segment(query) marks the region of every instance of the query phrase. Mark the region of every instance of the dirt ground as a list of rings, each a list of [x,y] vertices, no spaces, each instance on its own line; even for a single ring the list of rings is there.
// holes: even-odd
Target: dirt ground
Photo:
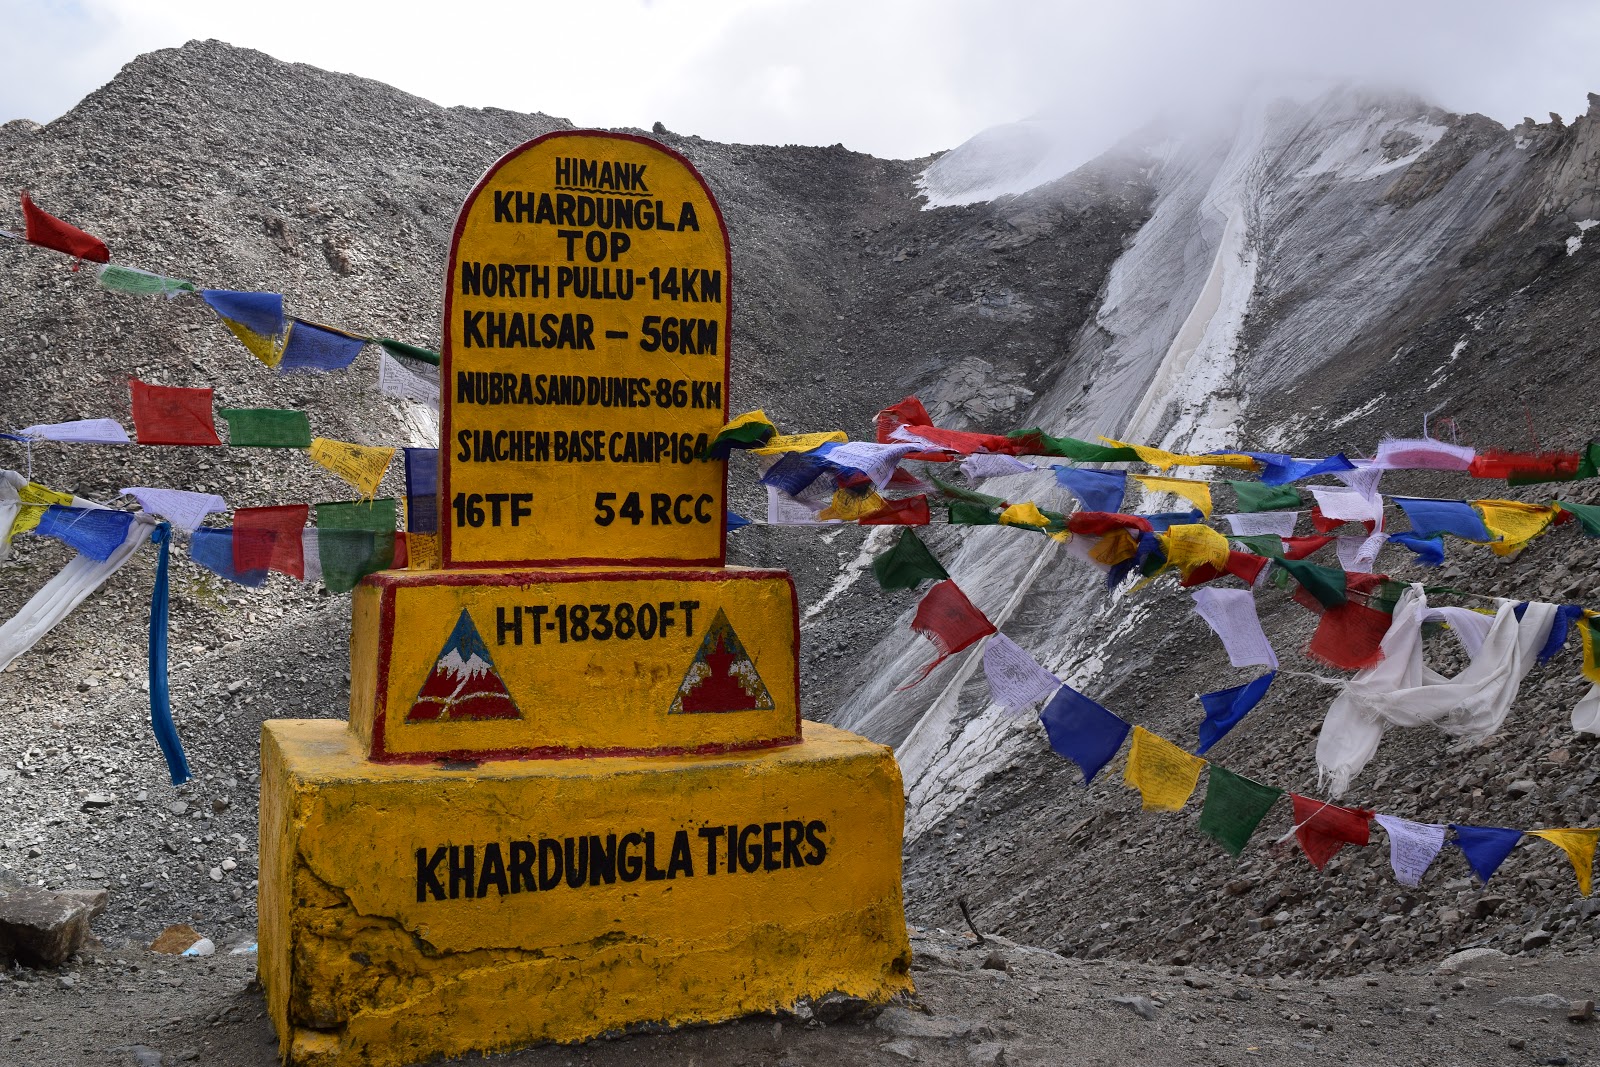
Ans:
[[[1357,1065],[1587,1064],[1600,1060],[1600,1022],[1569,1020],[1571,1002],[1593,999],[1600,977],[1589,958],[1536,952],[1521,956],[1492,955],[1459,968],[1323,980],[1257,979],[1219,971],[1072,959],[998,938],[979,946],[969,934],[913,930],[917,998],[872,1020],[821,1025],[771,1017],[573,1046],[548,1046],[468,1061],[532,1067],[633,1067],[641,1062],[703,1067],[838,1065],[923,1063],[936,1065],[1297,1064],[1313,1057]],[[88,1065],[266,1067],[277,1063],[277,1045],[254,974],[255,956],[221,954],[208,958],[163,957],[135,947],[100,946],[62,973],[13,971],[0,978],[0,1063],[22,1067],[84,1067]]]

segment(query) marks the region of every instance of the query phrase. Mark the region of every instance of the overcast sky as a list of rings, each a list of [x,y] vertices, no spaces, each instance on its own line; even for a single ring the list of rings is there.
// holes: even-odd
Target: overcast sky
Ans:
[[[588,126],[666,126],[725,142],[843,144],[883,156],[911,157],[954,146],[985,127],[1046,111],[1081,133],[1084,158],[1170,106],[1230,93],[1244,81],[1287,74],[1351,78],[1413,88],[1450,110],[1483,112],[1507,124],[1555,110],[1570,118],[1586,108],[1585,90],[1600,90],[1600,5],[1579,0],[1483,0],[1296,3],[1292,0],[572,0],[455,0],[429,5],[302,0],[247,4],[162,0],[0,0],[0,118],[54,119],[141,52],[213,37],[290,60],[374,78],[437,102],[545,112]]]

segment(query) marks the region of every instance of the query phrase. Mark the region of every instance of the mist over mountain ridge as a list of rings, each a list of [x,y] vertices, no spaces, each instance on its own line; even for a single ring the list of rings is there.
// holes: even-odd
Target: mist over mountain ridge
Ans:
[[[870,440],[876,410],[918,394],[941,425],[1001,432],[1025,426],[1192,451],[1231,446],[1319,455],[1420,432],[1423,413],[1452,418],[1463,442],[1528,447],[1576,447],[1595,434],[1589,354],[1597,267],[1579,224],[1600,217],[1600,96],[1577,120],[1506,127],[1405,96],[1347,88],[1300,98],[1254,97],[1231,121],[1202,129],[1147,129],[1083,166],[1056,174],[1047,126],[1036,120],[983,132],[934,160],[885,160],[840,149],[731,145],[657,132],[701,170],[721,203],[734,241],[732,413],[764,407],[786,432],[837,428]],[[802,594],[804,712],[896,746],[908,786],[907,897],[913,920],[955,925],[962,894],[987,928],[1074,954],[1200,961],[1280,973],[1338,973],[1433,958],[1454,940],[1512,945],[1529,922],[1544,922],[1563,946],[1593,945],[1593,912],[1578,914],[1557,856],[1528,855],[1501,911],[1448,924],[1434,913],[1470,892],[1453,873],[1407,894],[1404,925],[1359,916],[1396,896],[1381,849],[1348,850],[1327,879],[1257,848],[1236,863],[1193,829],[1193,816],[1147,815],[1109,773],[1087,789],[1048,748],[1037,723],[992,706],[975,654],[955,658],[911,691],[894,692],[931,653],[907,627],[916,594],[879,592],[865,573],[892,530],[751,527],[730,538],[730,561],[790,568]],[[0,126],[0,182],[106,239],[116,261],[228,288],[283,291],[291,314],[436,346],[445,256],[460,200],[496,157],[568,119],[434,105],[383,86],[210,41],[140,57],[57,122]],[[6,766],[49,744],[78,759],[37,758],[35,777],[0,780],[0,790],[41,855],[0,849],[0,874],[63,882],[66,862],[111,864],[151,891],[115,893],[109,922],[134,933],[187,900],[218,928],[249,928],[251,900],[187,864],[157,877],[170,830],[153,824],[104,842],[75,836],[85,763],[104,762],[104,783],[169,801],[140,693],[143,613],[154,563],[146,553],[0,679],[17,728],[0,740]],[[427,444],[428,422],[375,394],[372,352],[340,375],[277,377],[252,360],[197,301],[140,301],[106,292],[47,253],[0,244],[0,362],[11,425],[129,414],[126,379],[215,388],[219,405],[303,408],[319,435],[370,444]],[[1058,676],[1129,719],[1184,744],[1194,735],[1193,695],[1245,680],[1171,584],[1108,595],[1098,572],[1053,543],[1009,529],[933,525],[925,539],[976,605]],[[254,835],[255,734],[262,718],[344,715],[349,602],[275,577],[263,591],[219,587],[178,553],[173,614],[175,714],[201,779],[176,793],[191,803],[229,795],[206,832]],[[1513,721],[1488,750],[1447,750],[1438,736],[1396,731],[1359,784],[1382,809],[1415,818],[1566,826],[1595,815],[1600,754],[1564,726],[1582,684],[1570,653],[1530,679]],[[106,501],[127,484],[221,492],[233,507],[342,498],[346,491],[294,455],[36,445],[37,478]],[[1288,675],[1214,755],[1232,771],[1313,793],[1315,728],[1334,691]],[[1587,543],[1549,535],[1511,561],[1453,551],[1449,584],[1519,598],[1593,599]],[[0,569],[0,612],[12,613],[67,557],[57,543],[24,538]],[[1299,653],[1315,620],[1296,605],[1263,595],[1263,620],[1287,667],[1323,672]],[[986,481],[983,492],[1068,510],[1049,471]],[[1445,496],[1502,491],[1401,471],[1384,490]],[[734,511],[765,513],[753,461],[737,456],[729,481]],[[1534,796],[1509,797],[1503,781],[1520,772],[1549,779]],[[1407,581],[1430,576],[1392,548],[1381,566]],[[1291,920],[1254,930],[1248,920],[1283,910]],[[1506,493],[1546,500],[1549,486]]]

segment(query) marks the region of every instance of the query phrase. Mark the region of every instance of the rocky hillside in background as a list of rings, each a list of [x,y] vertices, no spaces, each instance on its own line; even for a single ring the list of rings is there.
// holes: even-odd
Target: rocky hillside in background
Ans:
[[[702,170],[724,208],[735,248],[732,412],[763,406],[785,429],[841,428],[865,438],[877,409],[915,391],[944,426],[1126,437],[1168,447],[1367,451],[1382,435],[1416,434],[1427,411],[1479,445],[1576,446],[1595,432],[1586,362],[1595,266],[1578,224],[1600,215],[1600,120],[1507,129],[1406,98],[1343,90],[1300,102],[1261,97],[1217,130],[1144,130],[1094,163],[1042,184],[1035,128],[992,131],[936,160],[888,161],[833,148],[724,145],[657,130]],[[909,693],[892,693],[929,649],[905,630],[915,594],[880,594],[864,568],[893,530],[748,528],[730,540],[733,561],[787,566],[799,581],[804,617],[804,710],[897,746],[908,785],[907,901],[913,918],[953,925],[963,895],[982,925],[1070,953],[1216,962],[1261,971],[1346,971],[1431,958],[1480,940],[1515,949],[1535,929],[1565,948],[1590,947],[1596,927],[1555,850],[1525,846],[1484,894],[1451,855],[1420,892],[1395,886],[1381,848],[1346,850],[1321,878],[1297,855],[1255,847],[1237,864],[1194,830],[1195,814],[1147,815],[1109,775],[1088,789],[1047,747],[1036,724],[993,708],[975,658],[960,656]],[[104,237],[117,261],[228,288],[281,290],[292,314],[436,344],[444,257],[459,202],[485,167],[519,142],[571,123],[541,115],[440,107],[377,84],[206,41],[141,57],[56,123],[0,125],[0,182]],[[179,560],[173,605],[173,703],[199,779],[176,791],[165,785],[140,690],[152,557],[144,554],[0,680],[12,727],[0,733],[0,878],[110,885],[114,927],[138,936],[188,920],[222,943],[253,929],[256,734],[262,718],[343,715],[349,601],[275,576],[263,591],[226,587]],[[54,255],[0,243],[0,364],[8,425],[108,415],[129,421],[125,379],[216,388],[219,405],[303,407],[319,434],[372,444],[431,443],[429,421],[376,395],[371,352],[345,374],[280,378],[253,361],[196,300],[148,301],[104,292]],[[1053,544],[1006,529],[933,527],[927,540],[980,608],[1063,678],[1129,719],[1187,743],[1198,720],[1192,694],[1245,680],[1170,584],[1108,597],[1098,573]],[[1600,755],[1565,726],[1581,687],[1571,650],[1532,677],[1506,731],[1486,748],[1456,752],[1435,735],[1392,733],[1353,796],[1394,814],[1508,825],[1579,825],[1593,816]],[[44,446],[32,451],[36,477],[105,500],[130,483],[208,488],[238,506],[344,497],[348,491],[292,452]],[[1306,677],[1287,677],[1214,755],[1229,768],[1293,789],[1315,789],[1314,734],[1334,690]],[[1579,600],[1593,596],[1589,546],[1563,530],[1509,561],[1456,549],[1448,581],[1483,593]],[[58,544],[29,538],[0,569],[0,612],[11,612],[66,559]],[[1328,673],[1299,657],[1311,617],[1278,595],[1263,595],[1264,621],[1288,668]],[[993,481],[985,491],[1061,506],[1048,473]],[[737,457],[732,504],[747,516],[765,510],[749,458]],[[1384,491],[1462,495],[1461,481],[1398,473]],[[1396,548],[1381,563],[1398,577],[1421,577]]]

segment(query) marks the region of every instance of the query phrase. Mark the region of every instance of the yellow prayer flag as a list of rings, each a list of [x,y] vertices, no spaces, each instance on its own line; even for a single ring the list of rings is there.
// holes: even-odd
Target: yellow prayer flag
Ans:
[[[887,504],[878,493],[870,490],[863,494],[839,488],[835,493],[829,506],[817,514],[818,520],[832,520],[855,521],[872,514],[884,508]]]
[[[1597,837],[1600,837],[1600,828],[1561,828],[1527,831],[1533,835],[1540,837],[1560,847],[1567,855],[1575,872],[1581,894],[1587,897],[1591,893],[1593,863]]]
[[[1037,528],[1047,526],[1050,521],[1032,501],[1007,506],[999,515],[999,522],[1003,525],[1020,526]]]
[[[3,543],[9,544],[15,535],[31,531],[38,526],[46,509],[52,504],[71,505],[74,498],[72,494],[53,490],[41,484],[30,481],[16,490],[21,503]]]
[[[1124,783],[1141,791],[1144,810],[1180,811],[1197,787],[1200,773],[1207,761],[1138,726],[1133,726],[1132,741],[1123,777]]]
[[[372,499],[386,472],[396,449],[366,446],[318,437],[313,440],[308,452],[312,460],[355,488],[363,499]]]
[[[1226,537],[1207,526],[1199,524],[1175,524],[1158,536],[1167,557],[1167,565],[1178,568],[1185,579],[1197,568],[1209,564],[1220,570],[1226,569],[1229,555],[1229,543]]]
[[[1151,493],[1167,492],[1175,494],[1193,503],[1207,519],[1211,516],[1212,500],[1209,482],[1152,475],[1140,475],[1136,474],[1132,476]]]
[[[281,362],[286,345],[289,331],[277,337],[257,333],[232,320],[224,318],[223,323],[249,351],[268,367],[276,368]]]
[[[407,563],[407,570],[441,570],[441,560],[438,534],[406,533]]]
[[[844,443],[849,439],[843,430],[792,435],[774,435],[765,445],[749,450],[758,455],[775,455],[791,452],[809,452],[829,442]]]
[[[1477,500],[1472,502],[1481,512],[1487,530],[1501,539],[1491,542],[1489,546],[1496,555],[1507,556],[1519,549],[1531,539],[1543,533],[1555,517],[1556,509],[1552,507],[1505,500]]]
[[[1583,657],[1582,675],[1594,684],[1600,684],[1600,665],[1596,661],[1595,635],[1593,631],[1594,621],[1600,613],[1585,609],[1583,618],[1579,618],[1577,627],[1582,645]]]
[[[754,410],[740,415],[725,423],[721,430],[726,431],[738,428],[748,424],[773,425],[772,421],[766,414],[764,410]]]
[[[1142,461],[1164,471],[1176,466],[1216,466],[1240,469],[1254,472],[1263,466],[1255,459],[1247,455],[1226,453],[1211,455],[1180,454],[1149,446],[1128,443],[1101,436],[1100,440],[1113,447],[1123,447],[1132,449]]]
[[[1107,566],[1114,566],[1131,558],[1137,553],[1138,539],[1126,529],[1116,528],[1100,537],[1088,551],[1089,558]]]

